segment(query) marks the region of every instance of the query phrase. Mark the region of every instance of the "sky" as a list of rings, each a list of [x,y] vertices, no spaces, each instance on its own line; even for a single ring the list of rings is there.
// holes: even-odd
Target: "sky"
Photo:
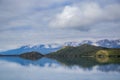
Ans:
[[[53,43],[61,43],[69,41],[76,41],[88,39],[114,39],[118,38],[119,40],[120,36],[119,34],[120,32],[120,0],[0,0],[0,50],[6,50],[11,49],[22,46],[22,45],[33,44],[37,44],[46,43],[44,44]]]

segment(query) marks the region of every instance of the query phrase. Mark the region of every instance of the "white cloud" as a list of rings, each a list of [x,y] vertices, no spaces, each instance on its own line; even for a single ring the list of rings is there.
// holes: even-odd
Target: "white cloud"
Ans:
[[[119,37],[118,33],[120,32],[119,27],[120,16],[119,5],[118,1],[114,0],[99,0],[101,1],[95,0],[0,0],[0,46],[0,50],[4,50],[16,48],[25,45],[31,44],[50,43],[58,42],[61,43],[68,41],[72,41],[87,39],[91,38],[100,37],[108,38],[107,36],[112,39],[114,35],[116,37],[120,38]],[[105,34],[102,32],[106,32],[106,37],[102,36]],[[109,34],[114,31],[112,30],[115,29],[114,34]],[[115,28],[112,24],[117,24]],[[55,28],[50,28],[52,27],[57,27]],[[83,30],[87,30],[85,31],[83,33]],[[69,28],[67,29],[63,29],[64,28]],[[61,28],[63,28],[62,29],[58,29]]]
[[[54,17],[50,23],[51,28],[52,27],[59,28],[78,28],[82,30],[85,29],[89,29],[91,25],[92,26],[96,24],[96,23],[107,22],[118,20],[120,20],[120,10],[119,12],[120,5],[116,3],[117,4],[110,4],[103,6],[100,5],[100,4],[93,2],[89,3],[83,3],[78,5],[78,4],[70,6],[65,6],[65,7],[62,12],[56,15],[55,18]]]
[[[51,15],[52,17],[51,12],[54,12],[60,9],[55,10],[57,9],[48,9],[52,7],[52,8],[56,8],[53,6],[56,4],[61,4],[65,1],[63,0],[49,0],[51,1],[45,0],[1,0],[0,5],[0,30],[9,29],[15,27],[28,26],[32,26],[36,27],[37,26],[35,25],[40,26],[42,25],[44,20],[46,20],[46,23],[48,18],[49,20],[49,18]],[[49,13],[49,14],[46,13],[50,12]],[[58,7],[59,9],[59,6]],[[47,15],[47,18],[46,17]]]

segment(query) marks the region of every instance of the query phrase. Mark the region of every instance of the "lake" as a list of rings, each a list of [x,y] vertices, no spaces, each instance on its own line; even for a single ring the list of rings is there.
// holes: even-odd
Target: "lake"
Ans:
[[[18,57],[0,57],[0,80],[120,80],[120,66],[119,59],[104,59],[88,58],[84,57],[84,58],[49,58],[45,58],[45,57],[35,60],[31,60],[25,59]]]

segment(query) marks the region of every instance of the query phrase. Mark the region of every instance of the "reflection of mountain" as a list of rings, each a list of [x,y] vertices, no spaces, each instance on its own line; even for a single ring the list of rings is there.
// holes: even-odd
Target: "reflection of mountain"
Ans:
[[[113,64],[119,64],[120,62],[120,58],[111,58],[107,57],[106,56],[107,60],[108,61],[103,61],[106,60],[104,57],[104,59],[102,58],[86,57],[59,57],[55,56],[57,57],[53,56],[48,56],[53,59],[54,59],[63,64],[67,66],[74,66],[75,65],[85,68],[94,67],[92,66],[100,65]],[[104,60],[102,60],[102,59],[103,59]]]
[[[120,64],[110,64],[108,65],[99,66],[98,65],[97,70],[104,72],[120,72]]]
[[[23,53],[19,55],[0,55],[0,60],[4,60],[12,62],[14,62],[18,63],[22,65],[27,65],[31,64],[43,66],[46,64],[44,63],[51,63],[55,62],[56,64],[56,61],[42,57],[45,55],[42,55],[42,54],[38,52],[32,52],[34,51],[31,52]]]
[[[32,60],[24,59],[17,56],[15,57],[16,56],[12,57],[7,56],[5,57],[0,57],[0,60],[3,60],[11,62],[15,62],[25,66],[30,64],[42,66],[43,67],[47,64],[49,64],[50,67],[53,63],[56,64],[66,65],[68,68],[72,68],[74,66],[78,66],[83,69],[85,69],[92,70],[94,66],[97,66],[97,70],[106,72],[113,71],[120,72],[120,67],[119,62],[120,64],[120,59],[114,58],[110,59],[112,58],[106,59],[108,60],[104,62],[102,59],[102,61],[98,59],[94,58],[86,57],[71,57],[73,58],[67,57],[68,58],[64,57],[52,57],[48,58],[42,57],[44,58],[34,59],[32,57]],[[31,59],[30,57],[29,59]]]
[[[59,57],[52,57],[52,58],[65,65],[71,67],[69,66],[73,66],[75,65],[85,68],[92,67],[96,65],[97,63],[97,61],[93,58],[87,58],[89,57],[84,58],[80,57],[78,58],[73,58]]]
[[[73,58],[67,57],[68,58],[64,57],[59,57],[51,56],[53,57],[48,56],[51,58],[56,60],[62,64],[63,65],[67,66],[68,67],[79,66],[81,68],[85,69],[92,70],[94,66],[97,66],[97,70],[105,72],[115,71],[116,72],[120,72],[120,58],[107,58],[107,61],[103,62],[103,61],[100,57],[101,61],[100,63],[100,60],[98,58],[84,57],[71,57]]]
[[[7,57],[0,57],[0,60],[11,62],[14,62],[24,66],[29,66],[30,64],[35,65],[37,65],[42,67],[46,66],[44,65],[48,63],[50,64],[55,63],[57,64],[57,62],[56,61],[51,59],[45,58],[44,57],[39,59],[40,60],[31,60],[25,59],[18,57],[9,57],[5,56]]]

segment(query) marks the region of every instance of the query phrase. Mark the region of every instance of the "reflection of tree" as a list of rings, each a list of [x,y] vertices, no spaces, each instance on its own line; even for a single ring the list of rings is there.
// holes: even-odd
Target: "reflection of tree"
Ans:
[[[100,63],[112,63],[110,64],[114,63],[112,64],[119,63],[120,63],[120,58],[109,57],[105,56],[107,57],[96,57],[96,60]]]
[[[113,64],[119,64],[120,63],[120,59],[118,58],[103,57],[85,57],[71,56],[73,57],[65,56],[61,56],[57,57],[59,56],[52,56],[54,55],[48,57],[54,59],[63,64],[69,67],[72,66],[76,65],[84,68],[88,68],[92,67],[96,65],[100,65]]]
[[[120,65],[118,64],[108,64],[110,65],[106,65],[100,66],[96,69],[104,72],[110,72],[111,70],[111,72],[115,71],[116,72],[120,72]]]
[[[37,60],[42,58],[43,57],[47,57],[51,59],[51,60],[53,59],[59,62],[63,65],[65,65],[71,68],[71,67],[75,65],[76,66],[78,66],[85,69],[92,70],[94,66],[98,65],[96,66],[98,66],[97,69],[98,70],[106,72],[112,71],[116,71],[120,72],[120,64],[119,66],[120,62],[120,58],[118,57],[119,58],[114,57],[102,56],[90,57],[92,56],[85,56],[81,57],[83,56],[73,55],[75,56],[71,55],[45,55],[45,56],[37,52],[26,52],[28,53],[24,53],[20,55],[0,55],[0,57],[5,57],[3,56],[10,57],[14,57],[12,58],[16,57],[20,57],[26,59],[33,60]],[[39,62],[37,62],[37,64],[42,64]],[[27,61],[26,63],[28,63]]]
[[[109,57],[96,57],[96,60],[101,63],[107,63],[109,61]]]
[[[54,59],[55,59],[59,62],[65,65],[70,67],[71,66],[77,65],[78,66],[86,68],[87,67],[91,67],[95,65],[97,64],[95,63],[97,63],[95,59],[93,58],[85,57],[87,58],[78,57],[80,58],[76,57],[77,58],[73,57],[75,58],[71,57],[73,58],[65,57],[50,57]]]
[[[84,69],[92,70],[94,66],[98,66],[97,69],[98,70],[105,72],[113,71],[120,72],[120,59],[119,58],[115,58],[105,57],[104,58],[98,57],[94,58],[96,57],[74,57],[76,56],[69,58],[71,57],[63,56],[65,57],[61,56],[57,57],[59,56],[49,56],[49,58],[54,59],[61,63],[62,65],[66,65],[66,66],[71,68],[73,66],[78,66]]]

